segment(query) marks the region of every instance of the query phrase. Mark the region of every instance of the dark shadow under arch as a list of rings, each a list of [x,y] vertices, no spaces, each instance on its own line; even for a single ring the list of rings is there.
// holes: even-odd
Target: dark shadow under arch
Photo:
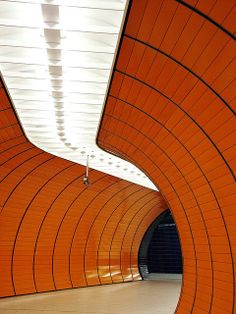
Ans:
[[[139,251],[139,258],[138,256],[140,274],[144,280],[150,273],[155,273],[182,274],[183,270],[182,263],[182,256],[179,238],[177,229],[173,218],[170,210],[168,208],[165,212],[158,216],[150,226],[146,232],[142,240]]]

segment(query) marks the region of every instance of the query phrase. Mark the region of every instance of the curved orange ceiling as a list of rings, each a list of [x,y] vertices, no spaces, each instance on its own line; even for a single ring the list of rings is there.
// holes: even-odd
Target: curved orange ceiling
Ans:
[[[235,22],[236,8],[236,1],[189,1],[133,0],[130,4],[129,12],[123,34],[98,136],[98,143],[100,147],[135,164],[147,174],[159,188],[171,208],[179,230],[184,261],[184,277],[181,295],[176,313],[229,313],[236,313],[235,305],[236,229],[236,197],[235,193],[236,129],[235,113],[236,105],[236,47],[235,40],[236,26]]]
[[[0,239],[0,297],[78,287],[136,280],[141,279],[138,267],[138,251],[140,242],[146,230],[153,220],[167,207],[160,193],[148,189],[94,170],[90,170],[90,177],[91,185],[87,188],[82,181],[85,171],[84,167],[49,154],[31,144],[24,135],[11,106],[2,84],[0,88]]]

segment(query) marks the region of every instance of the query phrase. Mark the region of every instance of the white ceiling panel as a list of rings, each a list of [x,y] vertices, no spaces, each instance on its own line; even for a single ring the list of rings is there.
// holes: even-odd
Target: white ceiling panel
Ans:
[[[4,0],[0,1],[0,69],[27,137],[38,147],[57,156],[85,165],[88,155],[90,167],[153,189],[157,189],[152,183],[141,171],[131,164],[99,149],[96,144],[96,136],[109,82],[127,4],[127,0]]]

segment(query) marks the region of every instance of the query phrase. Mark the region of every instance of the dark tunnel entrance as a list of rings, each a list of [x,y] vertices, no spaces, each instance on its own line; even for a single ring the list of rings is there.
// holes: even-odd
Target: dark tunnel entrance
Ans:
[[[176,226],[170,210],[168,209],[163,213],[159,216],[156,219],[149,228],[144,236],[144,237],[140,246],[139,255],[139,266],[140,272],[143,278],[146,279],[149,277],[149,274],[182,274],[182,256],[179,238]]]

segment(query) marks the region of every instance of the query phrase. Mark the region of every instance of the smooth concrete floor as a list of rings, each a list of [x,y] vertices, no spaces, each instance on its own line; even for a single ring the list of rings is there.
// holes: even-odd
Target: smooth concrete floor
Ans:
[[[63,313],[76,314],[173,314],[177,305],[181,288],[181,280],[150,280],[130,283],[101,286],[61,291],[8,298],[0,300],[0,314],[58,314]]]

